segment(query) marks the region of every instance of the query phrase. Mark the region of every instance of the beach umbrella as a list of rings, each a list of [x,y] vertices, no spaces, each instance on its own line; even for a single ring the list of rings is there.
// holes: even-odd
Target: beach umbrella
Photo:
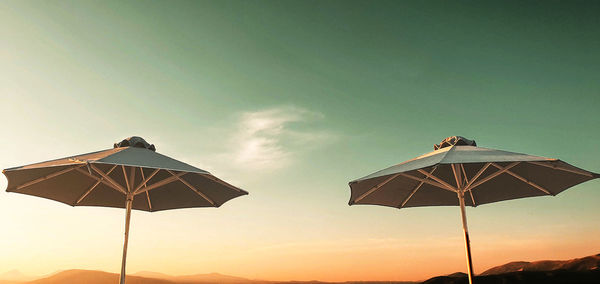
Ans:
[[[74,206],[96,206],[126,208],[124,241],[120,284],[125,282],[125,269],[131,210],[157,211],[181,208],[204,207],[219,207],[228,200],[248,193],[219,179],[208,172],[155,152],[155,147],[139,137],[134,136],[123,140],[110,149],[2,170],[8,181],[7,191],[47,198]]]
[[[380,205],[399,208],[426,206],[460,206],[464,235],[469,281],[472,284],[473,272],[465,206],[476,206],[487,203],[520,198],[548,195],[553,196],[577,184],[600,177],[598,174],[578,168],[560,160],[492,149],[477,147],[475,142],[455,135],[434,146],[434,151],[402,163],[387,168],[350,182],[351,194],[349,205],[362,204]]]

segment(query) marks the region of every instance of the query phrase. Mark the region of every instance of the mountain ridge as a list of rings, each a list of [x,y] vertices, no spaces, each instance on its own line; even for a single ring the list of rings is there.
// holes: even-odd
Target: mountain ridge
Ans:
[[[600,265],[600,254],[567,260],[545,260],[529,262],[525,261],[517,261],[494,267],[487,270],[480,274],[483,276],[522,271],[549,271],[560,270],[579,271],[583,271],[599,269]]]
[[[148,271],[141,271],[130,275],[150,278],[161,279],[178,282],[187,283],[224,283],[231,284],[244,283],[257,282],[266,283],[271,281],[253,280],[241,277],[234,276],[217,273],[216,272],[204,274],[178,275],[171,275],[163,273],[154,272]]]
[[[581,284],[586,283],[599,283],[600,275],[600,254],[577,258],[567,260],[544,260],[531,262],[523,261],[517,261],[511,262],[491,268],[476,276],[473,282],[481,284],[492,283],[539,283],[550,284],[577,283]],[[423,282],[423,284],[464,284],[468,283],[467,275],[461,272],[457,272],[449,275],[433,277]]]
[[[533,281],[532,283],[570,283],[567,279],[576,279],[582,283],[594,283],[592,279],[600,279],[600,254],[566,260],[545,260],[529,262],[525,261],[517,261],[511,262],[491,268],[476,276],[479,283],[527,283]],[[254,284],[348,284],[393,283],[397,284],[420,283],[420,281],[346,281],[342,282],[310,281],[277,281],[253,280],[241,277],[226,275],[217,273],[182,275],[175,276],[162,273],[147,271],[142,271],[127,275],[127,284]],[[13,279],[27,277],[15,269],[0,275],[6,278],[0,278],[0,284],[108,284],[117,283],[119,279],[119,274],[95,270],[72,269],[65,270],[28,281],[10,280],[11,276]],[[459,272],[444,276],[437,276],[421,283],[433,284],[439,283],[450,284],[466,283],[467,279],[466,274]]]
[[[94,284],[117,283],[119,280],[119,274],[94,270],[73,269],[69,270],[65,270],[50,276],[27,282],[20,282],[23,284],[79,284],[83,283],[88,284]],[[176,284],[176,282],[160,279],[147,278],[136,276],[127,276],[127,284]]]

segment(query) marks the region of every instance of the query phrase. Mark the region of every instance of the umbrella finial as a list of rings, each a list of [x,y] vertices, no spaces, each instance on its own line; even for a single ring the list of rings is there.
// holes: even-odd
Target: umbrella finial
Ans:
[[[473,140],[467,139],[461,136],[453,136],[445,139],[438,144],[434,144],[434,150],[436,150],[447,147],[452,146],[477,146],[476,142]]]
[[[121,142],[115,143],[114,144],[114,148],[125,147],[131,147],[144,148],[152,151],[156,151],[156,149],[154,145],[147,142],[142,138],[137,136],[132,136],[122,140]]]

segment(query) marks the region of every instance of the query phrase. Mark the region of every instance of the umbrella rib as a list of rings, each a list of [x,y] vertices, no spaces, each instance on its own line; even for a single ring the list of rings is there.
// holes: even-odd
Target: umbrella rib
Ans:
[[[439,188],[453,192],[456,192],[452,189],[450,189],[441,184],[438,183],[433,181],[421,178],[416,177],[405,173],[397,173],[400,174],[402,176],[415,180],[419,181],[423,181],[425,183],[435,186]]]
[[[165,185],[174,181],[178,180],[178,178],[186,174],[188,172],[181,172],[177,174],[168,178],[166,178],[153,184],[146,187],[142,190],[135,192],[134,195],[149,191],[158,187]]]
[[[470,191],[471,190],[471,186],[480,176],[491,164],[489,162],[485,164],[467,184],[465,187],[465,189]]]
[[[91,187],[82,195],[80,197],[76,202],[76,204],[78,204],[90,194],[99,184],[103,182],[104,178],[105,177],[100,177],[102,178],[96,178],[96,183]],[[117,166],[118,165],[114,165],[107,173],[108,174],[110,174]]]
[[[553,164],[549,164],[542,162],[526,162],[528,163],[553,169],[560,170],[573,173],[590,177],[594,177],[592,173],[582,171],[578,170],[564,168]]]
[[[134,191],[134,194],[137,194],[139,190],[143,187],[146,187],[147,182],[151,179],[158,173],[160,169],[155,169],[148,178],[143,180],[136,188]]]
[[[129,179],[131,182],[131,188],[129,189],[129,193],[133,193],[133,190],[132,190],[135,186],[135,167],[132,166],[130,171],[130,175]]]
[[[392,180],[399,176],[401,174],[396,174],[388,178],[382,182],[378,184],[372,188],[368,191],[364,193],[360,196],[354,200],[354,204],[355,203],[359,202],[366,197],[379,189],[384,185],[388,183]]]
[[[79,197],[75,204],[78,204],[93,191],[96,187],[98,185],[102,182],[102,179],[98,179],[86,192]]]
[[[111,178],[106,174],[100,170],[94,165],[92,164],[91,166],[94,171],[95,171],[103,177],[115,187],[115,189],[119,190],[121,193],[126,194],[127,194],[126,190],[119,184]]]
[[[549,191],[542,187],[517,174],[511,171],[506,171],[508,174],[518,179],[527,184],[532,186],[541,191],[549,195],[554,195]],[[499,166],[494,164],[495,167],[499,167]]]
[[[238,192],[242,192],[243,190],[227,183],[212,175],[208,173],[209,174],[201,174],[201,175],[206,177],[216,182],[233,189],[237,191]]]
[[[473,204],[473,206],[477,206],[476,202],[475,202],[473,194],[471,190],[468,190],[469,193]]]
[[[405,198],[399,208],[405,207],[404,206],[413,196],[421,187],[425,182],[425,181],[428,178],[427,176],[424,181],[420,181],[420,182],[415,189],[413,189],[407,198]],[[434,174],[433,173],[437,168],[437,166],[431,170],[430,174]]]
[[[507,173],[520,180],[528,184],[545,193],[549,195],[555,195],[546,189],[521,176],[517,174],[510,171],[507,171]]]
[[[422,169],[419,169],[418,171],[423,174],[433,179],[442,185],[454,192],[455,192],[459,191],[454,187],[437,177],[431,174],[430,174]]]
[[[121,165],[121,166],[123,173],[123,174],[126,184],[127,191],[128,193],[131,192],[131,189],[127,175],[127,173],[124,165]]]
[[[465,182],[467,184],[469,183],[468,176],[467,178],[466,172],[462,163],[461,162],[460,167],[462,171]]]
[[[77,171],[95,180],[97,180],[102,179],[102,183],[103,183],[112,189],[113,189],[121,193],[125,193],[122,191],[117,187],[111,183],[104,179],[104,177],[98,177],[90,174],[86,171],[79,168]],[[116,168],[117,165],[116,164],[113,168],[113,169]],[[112,168],[109,172],[109,173],[112,172]]]
[[[150,210],[152,210],[152,204],[150,200],[149,192],[147,190],[146,192],[147,202]],[[143,171],[144,170],[140,167],[139,167],[141,174],[143,182],[145,179]],[[143,183],[143,186],[146,187],[145,183]],[[158,171],[157,169],[155,172]]]
[[[457,189],[461,190],[461,180],[458,173],[456,168],[456,164],[451,164],[451,166],[456,183]]]
[[[16,189],[18,190],[38,183],[47,180],[61,175],[76,169],[78,169],[84,165],[79,165],[77,166],[61,170],[47,175],[34,180],[28,182],[17,187]]]
[[[462,163],[460,164],[464,179],[466,184],[470,183],[469,182],[469,178],[468,180],[467,174]],[[473,194],[471,190],[465,190],[469,192],[472,202],[473,206],[477,206],[475,201],[474,198]]]
[[[489,175],[477,182],[472,185],[473,186],[468,187],[468,190],[471,190],[475,188],[493,178],[507,171],[511,168],[519,164],[521,162],[514,162],[503,168],[495,163],[490,163],[495,166],[499,168],[500,169],[496,172]]]
[[[175,177],[190,189],[203,198],[211,204],[211,205],[216,206],[215,202],[197,189],[186,181],[180,177],[175,175],[172,171],[168,170],[167,170],[169,173]]]

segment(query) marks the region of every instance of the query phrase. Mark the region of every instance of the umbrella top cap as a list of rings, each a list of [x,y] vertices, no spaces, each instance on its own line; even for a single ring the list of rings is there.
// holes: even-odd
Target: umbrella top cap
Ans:
[[[121,142],[115,143],[114,144],[114,148],[126,147],[130,147],[143,148],[153,151],[157,151],[154,145],[147,142],[142,138],[137,136],[133,136],[122,140]]]
[[[434,150],[436,150],[447,147],[454,146],[477,146],[476,142],[473,140],[467,139],[461,136],[454,136],[446,138],[439,143],[434,145]]]

